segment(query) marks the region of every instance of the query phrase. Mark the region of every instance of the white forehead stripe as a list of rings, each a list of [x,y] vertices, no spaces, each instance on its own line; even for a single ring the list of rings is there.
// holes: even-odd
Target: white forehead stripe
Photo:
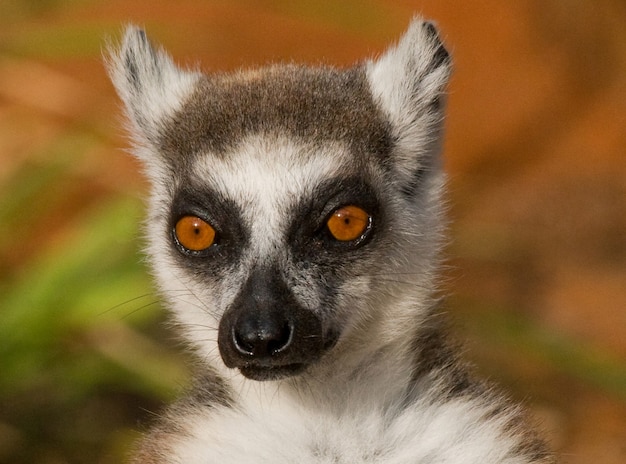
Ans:
[[[281,243],[287,228],[292,220],[286,213],[290,207],[298,202],[300,198],[306,197],[324,180],[335,176],[340,172],[346,149],[341,143],[325,143],[322,149],[318,146],[297,143],[285,137],[252,136],[243,140],[235,149],[223,156],[208,155],[201,157],[194,169],[197,178],[203,181],[239,206],[245,219],[251,227],[251,241],[259,254],[265,255]]]

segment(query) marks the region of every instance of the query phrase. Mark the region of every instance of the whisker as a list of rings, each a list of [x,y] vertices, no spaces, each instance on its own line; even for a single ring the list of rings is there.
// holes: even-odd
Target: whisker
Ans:
[[[132,298],[120,303],[113,306],[97,314],[98,317],[106,314],[120,308],[124,306],[132,303],[141,299],[142,299],[155,296],[151,293],[145,293],[147,294],[140,295],[136,297]]]
[[[155,300],[153,301],[140,306],[137,308],[127,313],[121,317],[121,320],[123,320],[142,310],[154,305],[160,304],[160,300]]]

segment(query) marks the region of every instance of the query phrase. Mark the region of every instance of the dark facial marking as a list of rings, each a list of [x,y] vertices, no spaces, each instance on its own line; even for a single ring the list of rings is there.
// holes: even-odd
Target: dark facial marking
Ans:
[[[195,272],[214,276],[225,268],[235,265],[249,242],[249,232],[244,224],[240,210],[236,203],[208,187],[195,188],[188,184],[177,192],[173,201],[168,224],[168,235],[175,251],[176,256],[185,267],[190,268]],[[175,229],[178,219],[188,215],[197,216],[209,224],[215,231],[214,244],[205,250],[197,251],[191,251],[179,244],[176,238]]]
[[[310,197],[304,199],[291,211],[292,224],[288,232],[288,242],[292,248],[292,253],[301,261],[320,262],[351,259],[349,255],[358,258],[353,252],[373,239],[384,221],[380,202],[374,190],[363,180],[357,177],[327,179],[318,186]],[[365,233],[357,240],[345,242],[339,241],[332,236],[327,228],[327,220],[333,212],[339,208],[348,205],[354,205],[360,207],[370,215],[371,221]]]
[[[451,57],[441,41],[437,30],[433,23],[429,22],[425,22],[424,25],[429,36],[437,41],[438,45],[429,65],[427,73],[431,72],[442,65],[449,65],[451,61]]]
[[[319,359],[329,342],[324,339],[321,321],[314,313],[300,306],[280,275],[279,270],[274,268],[256,268],[252,273],[231,306],[227,309],[220,322],[218,334],[218,345],[223,361],[227,367],[238,368],[244,376],[254,380],[269,380],[293,375],[300,372]]]

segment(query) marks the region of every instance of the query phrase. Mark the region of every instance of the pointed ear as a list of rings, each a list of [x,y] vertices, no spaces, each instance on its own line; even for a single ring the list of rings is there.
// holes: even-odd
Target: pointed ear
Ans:
[[[445,91],[451,68],[451,61],[448,53],[440,40],[436,29],[432,23],[416,18],[397,45],[388,49],[378,60],[367,62],[367,75],[373,98],[387,118],[391,126],[394,141],[393,162],[395,173],[404,184],[403,188],[413,190],[419,179],[427,171],[437,169],[438,163]]]
[[[158,143],[160,128],[168,116],[172,115],[192,92],[201,74],[181,69],[175,65],[167,53],[152,46],[144,31],[134,26],[127,26],[120,48],[109,47],[106,63],[110,77],[119,95],[126,107],[127,114],[133,126],[135,136],[140,143],[148,143],[154,146]]]

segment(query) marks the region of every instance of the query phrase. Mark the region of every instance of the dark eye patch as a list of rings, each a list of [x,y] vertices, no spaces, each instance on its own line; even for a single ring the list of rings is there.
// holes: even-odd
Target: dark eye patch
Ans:
[[[190,185],[185,185],[176,193],[171,207],[167,233],[178,258],[182,260],[185,265],[193,268],[197,271],[207,270],[213,273],[216,269],[231,265],[237,261],[248,244],[250,233],[244,222],[240,207],[234,202],[213,189],[206,187],[197,188]],[[175,235],[175,228],[180,219],[186,216],[192,216],[200,218],[211,226],[216,231],[213,245],[205,250],[193,251],[181,247]]]
[[[364,244],[371,239],[384,220],[381,213],[380,203],[372,188],[360,178],[331,179],[319,185],[309,197],[301,201],[294,209],[291,214],[292,222],[288,234],[288,242],[296,254],[304,256],[324,254],[330,252],[350,249]],[[363,240],[345,242],[337,241],[328,230],[327,223],[330,216],[338,209],[348,205],[355,205],[367,212],[371,218],[371,223]]]

